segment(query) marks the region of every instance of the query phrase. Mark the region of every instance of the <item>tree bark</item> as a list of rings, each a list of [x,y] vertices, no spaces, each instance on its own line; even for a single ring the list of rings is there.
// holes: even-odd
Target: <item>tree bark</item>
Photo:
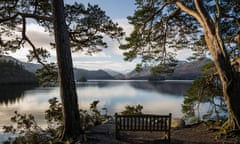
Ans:
[[[194,3],[196,10],[193,10],[187,7],[182,3],[178,1],[176,3],[177,6],[183,11],[194,17],[202,26],[204,31],[205,39],[208,48],[210,52],[212,57],[218,73],[221,81],[223,91],[223,95],[225,99],[225,102],[227,106],[228,114],[228,121],[224,124],[223,128],[228,131],[235,130],[240,130],[240,108],[239,104],[240,100],[240,77],[239,68],[238,66],[238,70],[234,69],[231,65],[231,62],[228,55],[223,41],[221,37],[221,35],[219,31],[219,23],[217,19],[213,20],[205,8],[203,3],[202,0],[194,0]]]
[[[52,6],[54,29],[56,48],[58,67],[59,71],[60,95],[63,107],[64,128],[61,136],[62,140],[72,139],[75,140],[79,138],[81,130],[80,121],[80,116],[79,112],[77,96],[76,92],[76,88],[74,80],[73,69],[72,59],[70,47],[69,35],[65,20],[64,11],[64,4],[63,0],[52,0]]]
[[[198,0],[195,0],[195,4],[197,11],[197,12],[201,18],[205,35],[205,40],[212,57],[221,81],[223,92],[224,99],[227,106],[228,114],[228,121],[224,124],[223,128],[227,131],[236,130],[240,130],[240,109],[239,105],[240,99],[239,95],[240,93],[240,76],[238,71],[231,66],[231,61],[228,55],[223,41],[221,37],[218,19],[212,20],[210,16],[207,12],[203,5],[202,1]]]
[[[218,73],[221,80],[222,87],[223,91],[223,95],[225,99],[225,104],[226,102],[228,113],[228,120],[223,127],[225,129],[228,131],[235,130],[239,130],[240,128],[240,110],[239,106],[240,98],[239,93],[240,95],[240,85],[239,80],[240,82],[239,72],[234,70],[231,65],[230,61],[228,58],[224,57],[224,55],[221,51],[223,44],[221,44],[222,42],[218,40],[217,36],[214,35],[206,31],[205,36],[206,42],[209,48],[211,54],[214,60],[214,63],[216,67]]]

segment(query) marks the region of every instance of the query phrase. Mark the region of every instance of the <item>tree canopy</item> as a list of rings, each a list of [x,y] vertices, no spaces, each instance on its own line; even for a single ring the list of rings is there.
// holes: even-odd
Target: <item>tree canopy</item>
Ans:
[[[31,0],[27,1],[19,0],[4,0],[0,2],[0,19],[1,29],[0,46],[2,54],[10,50],[15,51],[29,44],[33,50],[30,50],[28,56],[29,60],[36,60],[40,63],[44,64],[44,60],[51,56],[47,49],[42,47],[38,47],[32,42],[30,37],[27,34],[27,25],[30,23],[34,23],[44,27],[47,32],[53,32],[53,25],[52,21],[53,19],[51,9],[51,0]],[[124,35],[122,28],[118,26],[118,24],[113,22],[110,17],[106,16],[105,12],[96,5],[89,4],[85,6],[81,3],[74,2],[76,3],[65,5],[65,15],[66,23],[68,28],[72,51],[83,51],[88,54],[100,51],[102,47],[107,47],[107,43],[103,39],[104,36],[108,36],[111,38],[119,38]],[[50,44],[54,46],[54,42]]]
[[[141,58],[143,63],[149,63],[157,66],[158,71],[172,71],[172,65],[174,62],[177,50],[185,48],[194,50],[196,58],[203,56],[206,49],[211,54],[217,73],[221,81],[222,91],[228,110],[228,121],[223,125],[223,129],[228,131],[240,129],[240,112],[239,103],[240,99],[239,95],[240,91],[240,85],[238,81],[240,80],[240,57],[239,53],[240,47],[240,1],[230,0],[147,0],[136,0],[137,7],[133,16],[128,17],[129,23],[133,25],[134,29],[130,36],[126,38],[126,43],[120,46],[121,49],[126,50],[124,54],[126,60],[131,60],[137,57]]]
[[[126,38],[127,43],[120,46],[120,48],[127,51],[124,54],[126,60],[131,60],[139,56],[142,60],[142,63],[148,63],[156,65],[162,65],[172,63],[176,57],[176,51],[183,49],[189,49],[193,50],[195,58],[203,57],[207,49],[204,39],[204,30],[200,19],[201,18],[195,17],[197,9],[194,0],[183,1],[179,0],[151,0],[147,1],[141,0],[136,0],[137,8],[133,16],[129,16],[128,19],[130,24],[134,25],[134,30],[129,37]],[[207,0],[205,1],[197,1],[207,10],[206,12],[210,18],[214,23],[218,22],[220,27],[220,32],[229,53],[229,56],[234,56],[239,53],[239,49],[240,5],[240,1],[228,0]]]

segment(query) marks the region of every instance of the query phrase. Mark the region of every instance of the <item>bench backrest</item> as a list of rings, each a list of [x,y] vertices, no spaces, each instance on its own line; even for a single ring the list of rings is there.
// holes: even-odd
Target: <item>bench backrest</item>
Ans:
[[[165,131],[165,132],[170,130],[171,126],[171,113],[168,115],[151,115],[147,114],[131,115],[120,115],[116,114],[115,116],[116,120],[116,129],[124,131]]]

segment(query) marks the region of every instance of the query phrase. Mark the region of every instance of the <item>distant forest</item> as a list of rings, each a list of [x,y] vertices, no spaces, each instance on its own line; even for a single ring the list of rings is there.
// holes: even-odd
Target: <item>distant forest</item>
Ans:
[[[0,84],[31,84],[35,84],[37,83],[37,79],[34,74],[29,72],[24,69],[22,65],[18,64],[17,62],[2,60],[0,60]]]

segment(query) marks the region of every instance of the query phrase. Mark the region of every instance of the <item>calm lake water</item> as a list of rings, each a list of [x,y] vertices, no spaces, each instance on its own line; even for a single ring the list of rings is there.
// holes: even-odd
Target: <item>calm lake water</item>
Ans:
[[[100,110],[106,106],[108,114],[113,114],[117,112],[121,112],[126,105],[135,105],[139,104],[143,106],[143,113],[160,114],[165,114],[172,113],[174,117],[182,117],[183,115],[181,111],[181,105],[184,99],[184,93],[190,85],[192,81],[165,81],[159,82],[137,81],[89,81],[85,83],[77,83],[77,90],[79,106],[82,109],[88,110],[91,102],[95,100],[99,100],[100,102],[98,106],[99,110]],[[46,123],[44,119],[44,111],[48,109],[48,101],[50,98],[57,97],[59,98],[59,87],[42,87],[22,86],[14,85],[12,86],[1,86],[0,91],[0,127],[10,124],[10,117],[13,116],[14,111],[17,111],[21,113],[33,114],[37,120],[39,124],[45,127]],[[103,110],[102,113],[106,113]]]
[[[184,93],[192,82],[186,81],[167,81],[159,82],[137,81],[89,81],[85,83],[77,83],[77,91],[78,97],[79,107],[86,110],[89,109],[90,103],[95,100],[99,100],[100,102],[98,106],[100,110],[105,106],[108,110],[108,114],[113,114],[116,112],[121,112],[126,105],[136,105],[138,104],[143,105],[143,112],[147,113],[158,114],[167,114],[171,112],[173,115],[173,117],[180,117],[183,115],[181,111],[181,105],[183,101],[184,97]],[[55,97],[59,98],[59,87],[39,87],[12,85],[14,86],[2,86],[0,89],[0,126],[8,123],[11,115],[13,115],[13,112],[17,110],[21,113],[30,113],[34,115],[41,123],[44,116],[44,111],[47,110],[49,105],[48,102],[49,99]]]

